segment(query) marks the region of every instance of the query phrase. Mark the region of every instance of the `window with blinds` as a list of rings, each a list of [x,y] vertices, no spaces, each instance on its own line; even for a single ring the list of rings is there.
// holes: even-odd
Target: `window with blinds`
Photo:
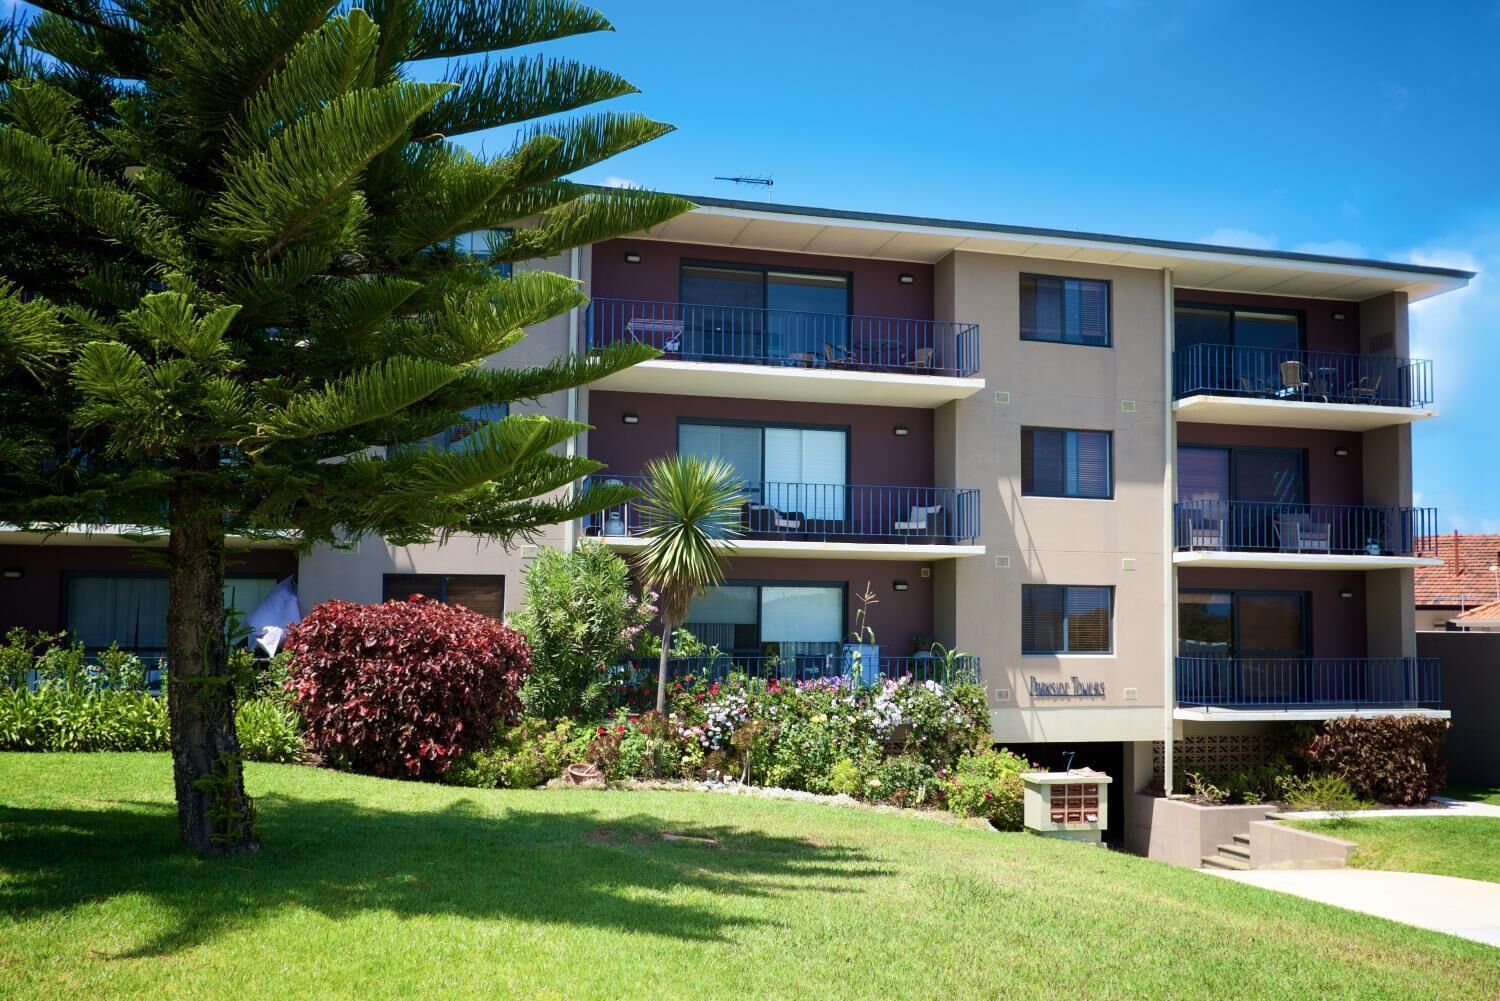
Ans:
[[[503,575],[431,574],[386,574],[383,580],[384,600],[407,600],[418,594],[452,605],[459,605],[496,619],[503,619]]]
[[[1112,433],[1106,432],[1035,428],[1022,428],[1021,433],[1022,477],[1022,495],[1095,499],[1110,499],[1112,495]]]
[[[1096,586],[1022,585],[1022,654],[1090,653],[1109,653],[1112,649],[1112,612],[1113,588]]]
[[[1020,331],[1021,339],[1106,347],[1110,345],[1110,285],[1109,281],[1066,278],[1022,274],[1020,278]]]

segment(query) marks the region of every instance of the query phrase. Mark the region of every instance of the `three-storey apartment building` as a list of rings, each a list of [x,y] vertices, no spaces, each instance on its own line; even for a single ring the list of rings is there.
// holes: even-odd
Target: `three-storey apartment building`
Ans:
[[[1435,416],[1430,364],[1409,357],[1408,303],[1464,286],[1471,273],[1415,265],[702,198],[698,209],[656,229],[537,263],[583,281],[593,305],[535,329],[503,362],[539,361],[628,339],[654,344],[661,358],[533,406],[593,425],[573,446],[607,465],[600,478],[632,483],[650,459],[675,452],[723,458],[744,483],[740,541],[726,583],[696,601],[687,628],[749,672],[805,675],[838,669],[859,608],[875,634],[880,672],[922,674],[935,643],[971,655],[988,690],[993,738],[1048,762],[1101,765],[1138,790],[1185,756],[1201,766],[1254,755],[1276,725],[1352,712],[1442,713],[1436,665],[1416,656],[1412,575],[1436,514],[1412,505],[1411,424]],[[421,591],[499,615],[520,605],[528,553],[461,538],[440,546],[393,547],[368,540],[352,551],[318,551],[296,562],[303,608],[330,596],[371,602]],[[65,545],[12,536],[3,550],[10,624],[72,629],[92,645],[139,635],[157,585],[120,575],[118,548],[81,535]],[[570,547],[591,536],[625,554],[642,546],[638,513],[628,504],[579,524],[557,526],[537,543]],[[263,583],[294,568],[286,553],[249,551],[236,575]]]

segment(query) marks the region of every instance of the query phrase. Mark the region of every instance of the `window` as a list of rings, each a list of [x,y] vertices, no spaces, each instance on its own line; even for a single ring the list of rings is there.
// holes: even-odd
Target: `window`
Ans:
[[[1022,488],[1024,495],[1036,496],[1107,499],[1112,496],[1112,435],[1108,432],[1023,428],[1021,432]]]
[[[747,358],[785,358],[793,354],[821,357],[827,350],[848,351],[851,278],[847,273],[802,271],[741,264],[684,263],[681,270],[680,287],[685,341],[681,350],[688,356]]]
[[[1294,352],[1300,350],[1302,337],[1300,315],[1293,312],[1263,311],[1199,305],[1178,305],[1174,311],[1174,342],[1177,351],[1184,351],[1200,344]]]
[[[503,598],[504,576],[499,575],[385,574],[383,581],[383,600],[407,600],[414,595],[419,594],[453,605],[462,605],[473,611],[498,619],[503,618]]]
[[[1022,339],[1106,347],[1110,345],[1110,283],[1106,281],[1051,277],[1022,274],[1020,280],[1020,330]]]
[[[64,590],[64,621],[66,630],[88,649],[103,649],[113,644],[140,653],[164,652],[166,647],[166,614],[169,582],[164,574],[142,573],[107,574],[66,574]],[[275,587],[279,580],[273,576],[228,576],[224,585],[225,606],[243,617],[253,610]]]
[[[1307,502],[1305,467],[1306,452],[1298,449],[1229,448],[1185,445],[1178,448],[1177,501],[1182,502],[1213,501],[1229,501],[1247,504],[1266,504],[1299,505]]]
[[[473,231],[454,238],[447,244],[457,256],[477,261],[487,259],[502,245],[508,240],[512,232],[509,228]],[[510,278],[513,273],[513,264],[509,262],[499,262],[490,269],[499,277]]]
[[[1306,655],[1308,595],[1304,592],[1230,591],[1181,591],[1179,595],[1178,624],[1180,656],[1201,657],[1298,658]]]
[[[847,429],[721,424],[683,420],[678,429],[678,453],[706,458],[721,458],[730,463],[745,483],[746,494],[752,502],[767,504],[783,512],[797,512],[809,519],[840,521],[844,519],[848,464],[848,433]]]
[[[501,420],[508,416],[508,403],[494,403],[468,408],[461,412],[461,422],[415,443],[413,447],[441,451],[461,451],[474,443],[464,444],[467,438],[486,424]]]
[[[766,644],[775,644],[782,656],[801,654],[821,655],[838,652],[845,630],[845,596],[843,584],[724,584],[707,590],[694,599],[684,627],[703,643],[720,647],[721,651],[760,654]]]
[[[1022,585],[1022,654],[1086,653],[1109,653],[1112,649],[1112,610],[1113,588],[1104,586]]]

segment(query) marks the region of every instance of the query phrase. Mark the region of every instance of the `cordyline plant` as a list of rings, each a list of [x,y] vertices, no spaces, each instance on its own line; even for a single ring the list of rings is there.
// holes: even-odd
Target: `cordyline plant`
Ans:
[[[453,451],[420,446],[471,412],[574,387],[649,357],[634,345],[527,369],[480,363],[520,341],[523,329],[583,304],[576,282],[535,270],[504,278],[501,266],[653,226],[690,206],[678,199],[637,190],[591,190],[565,178],[670,130],[637,114],[592,114],[525,124],[633,91],[619,76],[569,61],[504,51],[611,27],[601,15],[570,0],[371,0],[359,6],[302,0],[45,0],[0,42],[0,370],[0,521],[36,528],[113,523],[167,534],[171,745],[182,838],[202,852],[254,849],[234,727],[234,680],[227,671],[222,589],[226,538],[292,537],[301,545],[348,545],[367,535],[407,545],[461,532],[506,541],[628,499],[621,491],[555,492],[598,465],[557,451],[582,425],[536,415],[485,421]],[[485,159],[454,145],[453,137],[499,127],[509,129],[506,153]],[[489,232],[485,253],[457,254],[456,236]]]

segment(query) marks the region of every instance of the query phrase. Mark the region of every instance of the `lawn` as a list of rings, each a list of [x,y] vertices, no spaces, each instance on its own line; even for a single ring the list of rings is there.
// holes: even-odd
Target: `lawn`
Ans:
[[[711,794],[475,791],[353,777],[296,766],[249,765],[265,848],[256,857],[202,861],[177,849],[168,760],[164,755],[10,755],[0,755],[0,997],[400,997],[651,998],[1427,997],[1492,996],[1500,980],[1500,950],[1089,847],[872,812]],[[720,844],[663,840],[663,832],[712,835]]]
[[[1428,873],[1500,882],[1500,818],[1474,817],[1352,818],[1341,823],[1327,820],[1294,822],[1294,826],[1354,842],[1359,846],[1349,860],[1357,868]]]

